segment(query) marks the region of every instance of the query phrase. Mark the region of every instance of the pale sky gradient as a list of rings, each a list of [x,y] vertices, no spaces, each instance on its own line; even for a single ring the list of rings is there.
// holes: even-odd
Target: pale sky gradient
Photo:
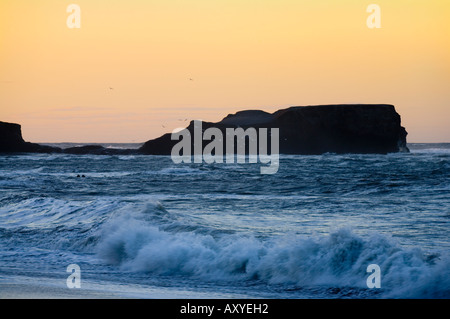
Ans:
[[[24,139],[33,142],[143,142],[176,128],[187,126],[185,119],[220,120],[228,114],[245,109],[261,109],[270,112],[293,105],[344,103],[387,103],[395,105],[409,134],[408,142],[450,142],[450,0],[438,0],[209,0],[0,0],[0,121],[21,123]],[[366,6],[376,2],[381,8],[382,29],[368,29]],[[81,29],[68,29],[66,8],[71,2],[81,6]]]

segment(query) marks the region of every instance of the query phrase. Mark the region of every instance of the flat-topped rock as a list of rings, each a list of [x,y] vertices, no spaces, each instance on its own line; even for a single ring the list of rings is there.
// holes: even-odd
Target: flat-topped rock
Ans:
[[[245,129],[250,127],[259,128],[279,128],[279,150],[281,154],[308,154],[339,153],[368,153],[381,154],[408,151],[406,144],[406,130],[401,125],[401,119],[394,106],[387,104],[341,104],[337,105],[296,106],[280,110],[272,113],[256,110],[241,111],[227,116],[222,120],[216,123],[208,122],[203,122],[203,128],[217,127],[225,134],[226,128],[234,128],[241,127]],[[171,134],[165,134],[160,137],[146,142],[138,151],[143,154],[170,155],[172,148],[178,141],[171,141]],[[193,134],[193,122],[186,128]]]

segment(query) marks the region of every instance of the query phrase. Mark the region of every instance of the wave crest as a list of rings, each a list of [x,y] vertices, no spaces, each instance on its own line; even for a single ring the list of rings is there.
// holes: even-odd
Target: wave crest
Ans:
[[[348,229],[341,229],[322,237],[305,237],[297,235],[286,235],[281,237],[257,238],[240,234],[222,234],[215,236],[193,232],[173,232],[163,230],[153,225],[148,225],[137,219],[123,216],[106,225],[101,241],[97,247],[99,256],[109,263],[117,265],[126,271],[145,272],[155,275],[188,276],[210,281],[257,281],[269,284],[286,285],[301,287],[345,287],[366,288],[367,266],[371,264],[377,264],[381,267],[382,293],[384,297],[405,298],[448,298],[450,294],[449,267],[450,263],[448,256],[426,256],[420,249],[404,249],[391,239],[378,234],[362,238]]]

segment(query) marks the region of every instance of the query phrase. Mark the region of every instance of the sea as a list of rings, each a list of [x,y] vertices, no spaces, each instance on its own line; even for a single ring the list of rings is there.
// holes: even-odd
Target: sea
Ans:
[[[261,163],[174,163],[170,156],[128,155],[10,154],[0,156],[0,298],[11,298],[14,286],[26,293],[28,288],[43,293],[57,289],[81,296],[87,293],[109,294],[118,298],[174,298],[323,299],[450,298],[450,143],[432,144],[408,144],[411,152],[382,155],[328,154],[310,156],[298,155],[281,155],[277,174],[260,174]],[[104,147],[139,148],[139,144],[108,144]],[[51,144],[60,147],[74,144]]]

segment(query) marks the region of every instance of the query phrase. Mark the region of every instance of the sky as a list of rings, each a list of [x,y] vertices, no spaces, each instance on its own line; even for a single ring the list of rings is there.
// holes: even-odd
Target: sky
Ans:
[[[395,105],[409,134],[407,142],[450,142],[450,1],[444,0],[121,0],[0,0],[0,121],[20,123],[25,141],[42,143],[69,142],[104,142],[113,143],[144,142],[180,127],[186,127],[189,120],[218,121],[227,115],[243,109],[259,109],[271,112],[291,106],[345,103],[379,103]],[[369,28],[366,21],[372,13],[365,11],[370,4],[377,4],[380,9],[381,28]],[[73,12],[66,12],[71,3],[80,7],[80,28],[69,28],[67,21]]]

